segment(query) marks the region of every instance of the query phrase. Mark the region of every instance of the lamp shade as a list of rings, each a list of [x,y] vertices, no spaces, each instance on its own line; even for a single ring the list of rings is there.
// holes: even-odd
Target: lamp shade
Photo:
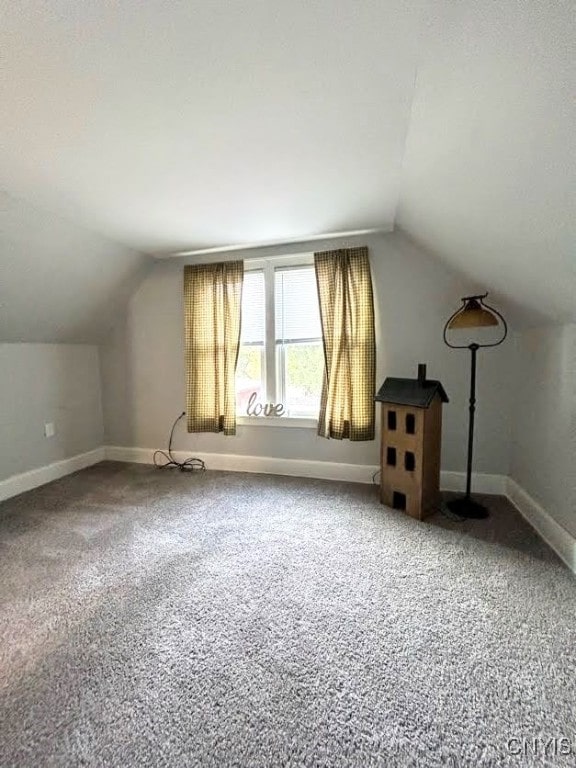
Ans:
[[[465,300],[463,308],[449,321],[448,326],[449,330],[494,326],[499,326],[499,321],[497,316],[487,309],[478,300],[476,296]]]

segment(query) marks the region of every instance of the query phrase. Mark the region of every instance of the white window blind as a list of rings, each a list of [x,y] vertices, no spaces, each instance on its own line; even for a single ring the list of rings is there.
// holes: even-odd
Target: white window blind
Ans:
[[[305,267],[279,268],[275,270],[275,324],[276,340],[289,342],[293,340],[316,339],[321,339],[321,331],[316,281],[314,267],[310,266]]]
[[[264,273],[260,271],[247,271],[244,275],[243,293],[242,300],[241,344],[263,344],[265,340],[265,302]]]

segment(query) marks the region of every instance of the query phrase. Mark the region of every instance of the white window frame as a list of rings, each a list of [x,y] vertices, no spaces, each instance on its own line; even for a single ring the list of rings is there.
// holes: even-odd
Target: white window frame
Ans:
[[[276,377],[277,369],[275,319],[275,270],[279,267],[283,267],[314,266],[314,253],[304,253],[285,256],[249,259],[244,262],[244,271],[262,271],[264,275],[265,297],[265,329],[263,370],[267,396],[273,392],[279,394]],[[307,418],[283,416],[279,417],[267,416],[237,416],[237,424],[243,426],[303,428],[317,429],[318,418]]]

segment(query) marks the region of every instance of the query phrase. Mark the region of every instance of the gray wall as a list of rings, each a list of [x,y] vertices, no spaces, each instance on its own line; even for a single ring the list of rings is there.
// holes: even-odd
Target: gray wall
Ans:
[[[522,334],[520,341],[520,369],[524,372],[515,401],[514,437],[511,458],[511,476],[521,486],[573,535],[576,536],[576,324],[550,326],[531,330]]]
[[[0,480],[102,446],[103,434],[98,348],[94,346],[53,344],[0,344]],[[55,422],[56,435],[50,439],[44,436],[45,422]]]
[[[104,238],[70,221],[0,191],[0,342],[23,343],[98,343],[114,326],[116,320],[151,264],[152,259]]]
[[[449,313],[459,304],[459,298],[478,287],[462,281],[456,273],[420,251],[398,233],[357,240],[370,247],[377,317],[377,386],[387,375],[414,376],[417,362],[428,362],[428,376],[441,379],[452,401],[445,407],[443,469],[458,471],[466,467],[466,417],[469,361],[467,351],[450,351],[442,342],[442,326]],[[182,287],[182,267],[195,259],[171,259],[158,262],[133,296],[124,319],[102,348],[102,376],[106,444],[152,449],[166,446],[168,432],[174,419],[185,407]],[[174,448],[194,452],[213,452],[369,464],[378,464],[378,442],[356,443],[324,440],[308,429],[238,426],[238,435],[188,434],[181,427],[176,436]],[[476,471],[508,474],[515,345],[513,334],[505,346],[481,353],[479,364]],[[352,244],[351,240],[330,241],[232,253],[228,258],[244,258],[305,252]],[[222,260],[226,255],[196,257],[196,261]]]

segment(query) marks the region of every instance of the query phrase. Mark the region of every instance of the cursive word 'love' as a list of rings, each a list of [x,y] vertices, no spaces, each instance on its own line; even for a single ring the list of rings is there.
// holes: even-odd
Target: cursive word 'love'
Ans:
[[[274,416],[278,417],[284,415],[284,405],[280,403],[279,404],[269,403],[264,404],[256,402],[257,397],[257,393],[253,392],[250,396],[246,411],[248,416]]]

